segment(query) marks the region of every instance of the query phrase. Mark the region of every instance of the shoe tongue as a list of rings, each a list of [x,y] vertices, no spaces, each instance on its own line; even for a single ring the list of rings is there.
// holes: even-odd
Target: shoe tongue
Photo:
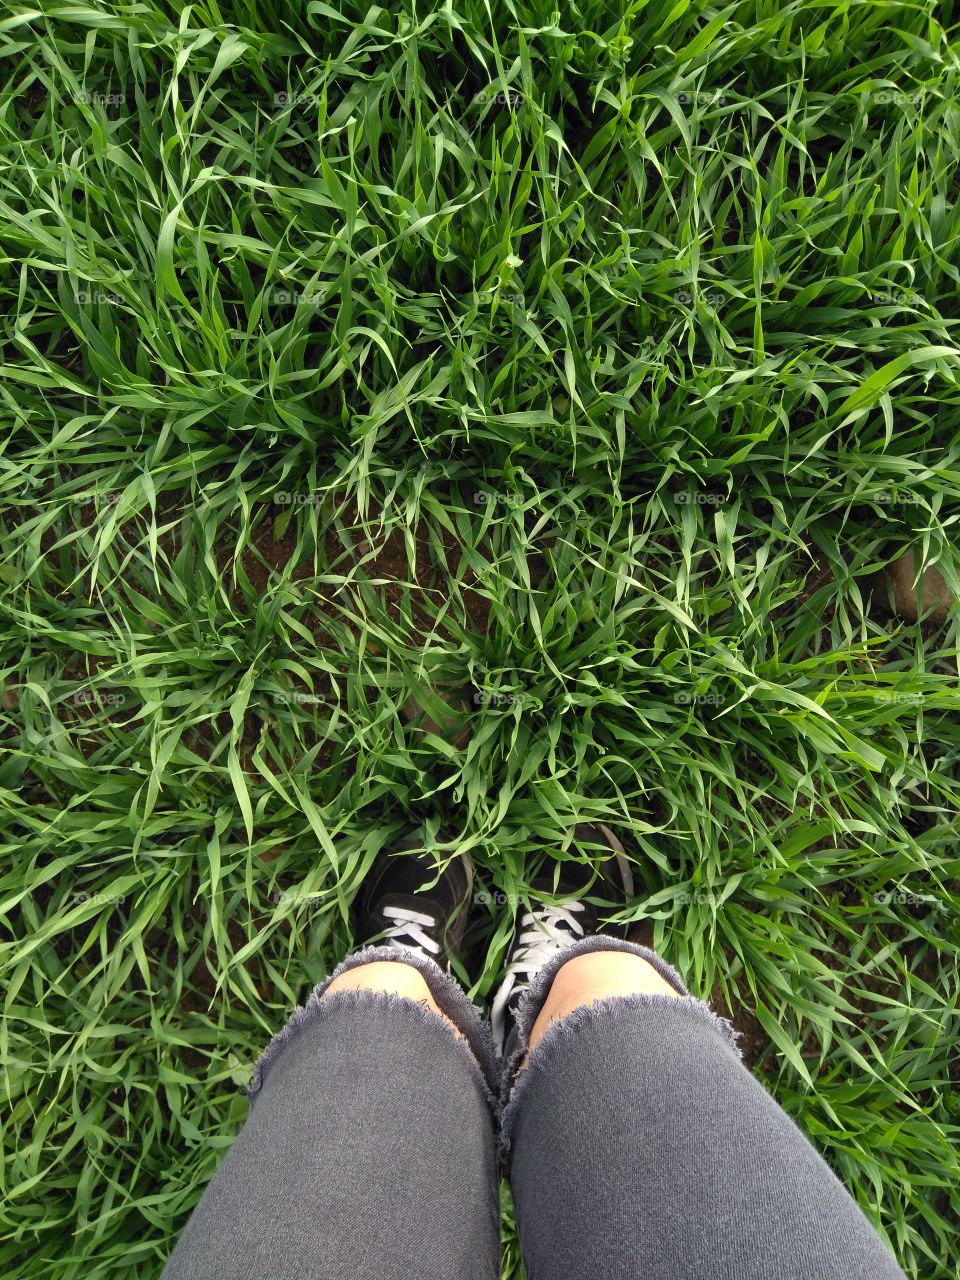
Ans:
[[[581,909],[574,914],[574,919],[583,926],[584,935],[594,932],[598,918],[595,910],[589,903],[581,902]],[[516,1021],[520,1005],[531,984],[525,980],[515,986],[507,1002],[507,1010],[511,1018]],[[567,928],[562,923],[553,927],[560,929],[569,940],[562,948],[558,946],[557,955],[567,946],[577,942],[580,936]],[[542,902],[533,905],[531,914],[538,915],[541,911],[548,910],[552,904]],[[572,900],[567,903],[556,904],[562,906],[568,906],[581,900]],[[537,974],[531,979],[535,982]],[[530,925],[531,930],[537,925]]]
[[[558,895],[558,900],[554,902],[543,901],[533,904],[531,910],[535,916],[554,907],[561,909],[579,908],[572,913],[572,917],[580,927],[583,936],[596,932],[599,920],[599,913],[593,905],[584,899],[569,897],[565,900]],[[565,922],[561,920],[557,927],[570,935],[571,941],[576,940],[581,935],[568,928]],[[544,890],[545,895],[551,890]]]
[[[585,936],[595,931],[598,919],[596,910],[588,903],[575,899],[565,902],[553,903],[541,902],[533,904],[529,911],[534,920],[518,927],[518,935],[531,936],[537,931],[543,931],[544,943],[549,938],[558,955]],[[554,908],[569,909],[573,907],[579,908],[571,913],[571,918],[579,927],[580,931],[575,930],[566,919],[552,919],[549,928],[545,925],[543,917]],[[524,983],[512,996],[510,1004],[519,999],[528,984]]]
[[[379,910],[388,924],[392,925],[397,922],[383,914],[386,908],[399,908],[429,918],[431,924],[420,926],[424,928],[437,928],[440,916],[436,902],[425,895],[412,893],[392,892],[382,898],[379,905]]]
[[[425,959],[440,963],[443,950],[444,934],[443,915],[437,911],[436,904],[420,895],[409,895],[395,893],[384,896],[379,905],[379,913],[384,935],[383,944],[400,947],[418,953]],[[385,913],[392,907],[415,914],[420,919],[407,921]],[[433,945],[427,945],[425,939],[429,939]]]

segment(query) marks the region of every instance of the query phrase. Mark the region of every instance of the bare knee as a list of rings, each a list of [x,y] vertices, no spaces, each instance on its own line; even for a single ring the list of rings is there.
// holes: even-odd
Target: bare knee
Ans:
[[[600,950],[576,956],[559,969],[551,986],[549,996],[560,1002],[590,1003],[610,995],[647,994],[679,994],[646,959],[631,953],[609,950]]]
[[[372,990],[407,997],[436,1008],[431,992],[421,973],[413,966],[402,962],[386,961],[374,961],[345,971],[332,981],[324,994],[330,995],[343,991]]]
[[[551,1023],[564,1017],[583,1006],[589,1006],[602,999],[639,994],[663,994],[677,997],[680,993],[643,958],[632,953],[609,950],[601,950],[576,956],[563,965],[555,975],[546,999],[530,1032],[529,1049],[535,1048]]]
[[[364,990],[397,995],[413,1000],[441,1018],[452,1027],[458,1038],[462,1038],[462,1032],[438,1006],[427,983],[417,968],[403,961],[374,961],[346,970],[331,982],[324,993],[324,998],[340,992]]]

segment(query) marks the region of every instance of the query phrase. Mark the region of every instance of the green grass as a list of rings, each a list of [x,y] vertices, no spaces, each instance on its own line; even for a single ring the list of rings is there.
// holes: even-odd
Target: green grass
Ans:
[[[0,1271],[11,1277],[154,1277],[246,1113],[239,1085],[288,1011],[352,944],[347,906],[378,851],[425,817],[437,860],[468,848],[490,893],[478,912],[473,992],[491,992],[519,897],[545,844],[562,857],[574,821],[606,820],[632,853],[640,892],[626,910],[701,995],[713,994],[749,1030],[754,1070],[842,1176],[912,1277],[952,1278],[960,1194],[958,1051],[960,732],[956,618],[925,626],[890,614],[884,569],[912,544],[959,589],[960,44],[931,3],[751,3],[409,4],[44,0],[6,8],[0,29],[0,677],[0,936],[4,1161],[0,1194]],[[464,746],[401,715],[411,695],[432,711],[476,690]],[[509,1213],[504,1274],[520,1274]]]

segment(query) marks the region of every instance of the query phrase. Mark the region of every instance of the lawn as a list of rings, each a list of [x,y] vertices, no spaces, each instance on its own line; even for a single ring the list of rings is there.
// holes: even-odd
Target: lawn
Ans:
[[[216,0],[11,0],[0,19],[0,737],[1,1273],[13,1280],[151,1280],[242,1122],[251,1063],[293,1007],[352,945],[348,905],[377,854],[416,824],[437,863],[468,849],[481,877],[465,977],[479,1000],[490,994],[538,858],[567,856],[573,823],[607,822],[632,856],[638,895],[616,912],[737,1022],[750,1066],[843,1178],[913,1280],[954,1278],[960,1192],[960,697],[956,608],[914,608],[890,566],[935,566],[942,595],[960,592],[960,179],[960,35],[934,3],[533,3]],[[509,1203],[505,1203],[504,1276],[521,1276]]]

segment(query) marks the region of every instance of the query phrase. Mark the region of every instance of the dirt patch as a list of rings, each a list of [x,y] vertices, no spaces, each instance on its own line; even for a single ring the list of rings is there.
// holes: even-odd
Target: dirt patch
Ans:
[[[251,533],[249,543],[241,553],[240,562],[244,573],[250,583],[257,599],[265,595],[272,580],[289,569],[290,581],[301,582],[313,576],[312,556],[298,550],[297,529],[289,529],[278,537],[274,536],[275,521],[268,516],[261,519]],[[217,540],[214,550],[216,562],[225,574],[233,559],[234,549],[230,544],[230,536],[225,531]],[[234,596],[238,597],[242,594],[237,591]]]
[[[921,620],[932,626],[939,625],[947,621],[954,597],[941,571],[935,566],[926,567],[917,577],[920,566],[918,553],[911,549],[902,554],[890,567],[889,578],[892,589],[895,615],[913,622]]]
[[[793,609],[807,607],[814,596],[824,587],[835,580],[833,569],[822,555],[810,544],[809,551],[809,566],[800,597],[787,607]]]
[[[4,676],[2,683],[2,694],[0,694],[0,707],[5,711],[16,711],[19,706],[19,690],[12,677]]]
[[[350,636],[359,637],[360,629],[350,616],[359,595],[368,617],[404,635],[412,649],[432,639],[438,649],[459,647],[458,630],[484,638],[489,622],[489,606],[477,572],[470,565],[460,568],[464,547],[450,530],[442,527],[432,540],[424,524],[414,526],[409,536],[401,528],[384,529],[382,509],[371,505],[364,520],[354,500],[329,494],[316,502],[321,544],[314,550],[298,532],[299,511],[267,506],[252,517],[253,531],[240,559],[243,573],[258,597],[266,594],[278,575],[286,573],[291,582],[308,584],[308,617],[303,617],[317,644],[333,655],[345,677],[349,665],[341,655]],[[440,735],[462,747],[469,736],[470,692],[456,679],[421,679],[420,692],[409,695],[400,713],[413,730]],[[234,552],[225,534],[217,544],[217,562],[226,572]],[[540,583],[549,571],[544,554],[531,556],[531,578]],[[377,657],[385,652],[375,635],[365,635],[366,651]],[[457,578],[457,592],[451,591],[451,576]]]
[[[240,556],[240,566],[256,598],[262,597],[279,576],[286,573],[292,583],[311,583],[310,606],[355,631],[339,606],[350,606],[350,587],[371,586],[380,599],[385,617],[403,629],[409,622],[418,635],[433,634],[452,642],[450,631],[443,621],[444,610],[453,602],[450,590],[450,570],[441,563],[424,527],[414,526],[412,558],[402,529],[384,530],[382,508],[371,507],[364,521],[354,501],[333,495],[317,496],[316,505],[320,538],[316,549],[299,536],[298,511],[266,504],[252,513],[249,539]],[[465,629],[485,636],[489,609],[474,572],[467,567],[459,584],[463,613],[457,620]],[[223,575],[229,574],[235,554],[230,531],[224,530],[215,545],[215,559]],[[449,530],[443,530],[440,542],[448,566],[459,563],[462,547]],[[330,577],[344,578],[344,582],[330,583]],[[233,593],[237,604],[243,592]],[[318,640],[331,638],[318,632]],[[404,612],[405,602],[409,608],[409,619]]]

